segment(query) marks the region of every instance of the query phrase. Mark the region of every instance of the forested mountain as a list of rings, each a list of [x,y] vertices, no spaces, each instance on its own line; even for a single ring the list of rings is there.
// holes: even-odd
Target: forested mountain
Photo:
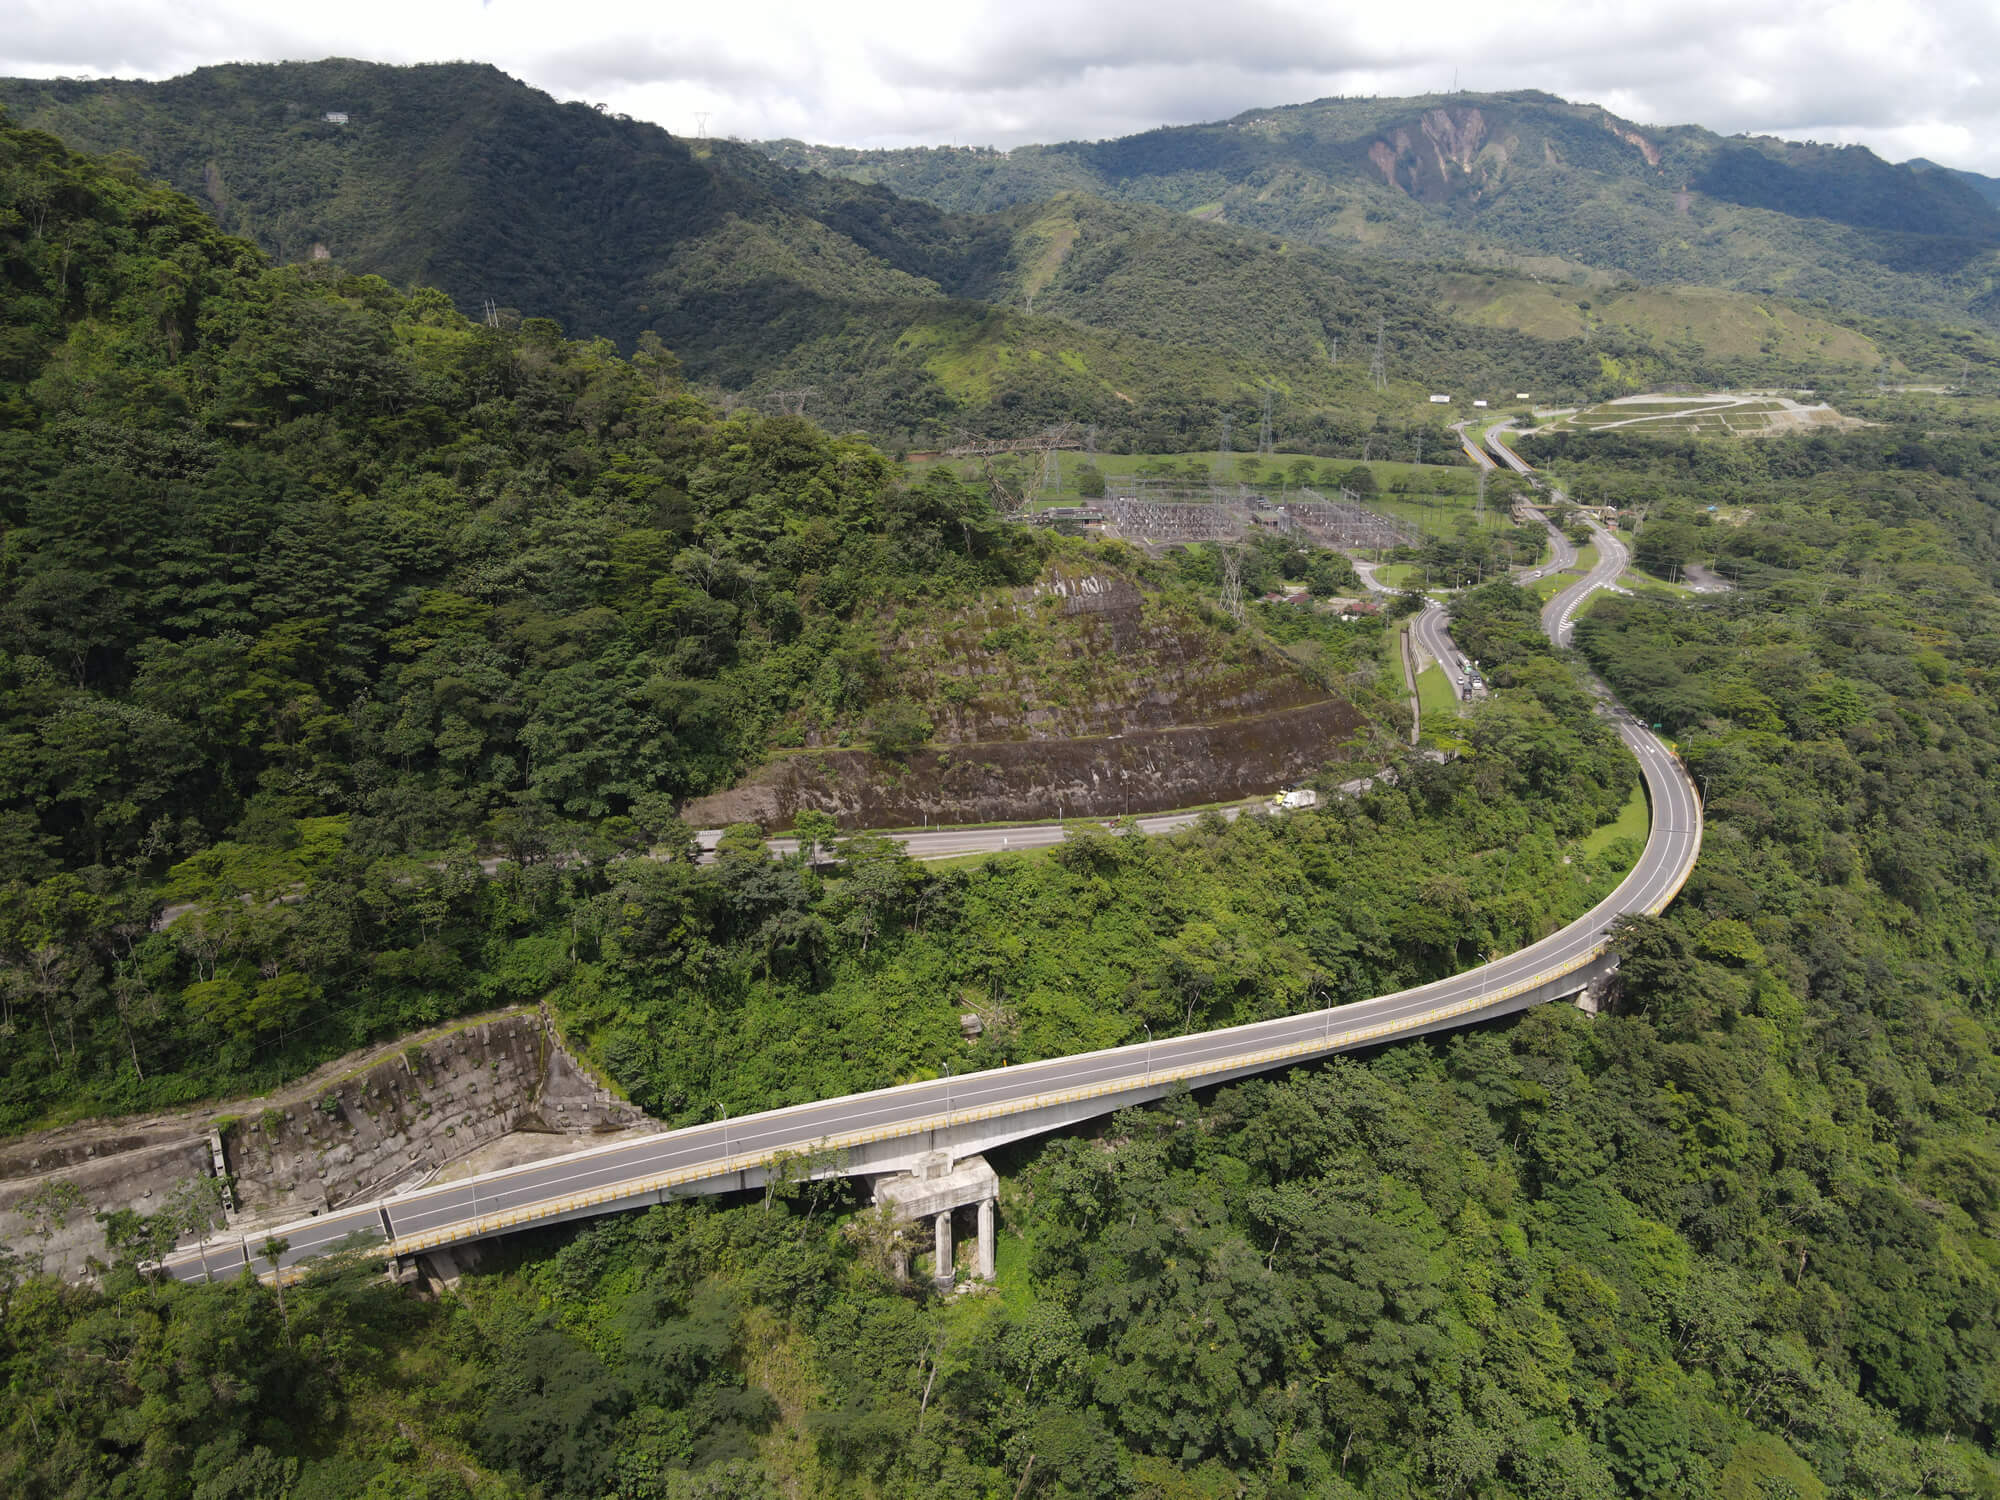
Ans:
[[[1923,158],[1913,158],[1906,166],[1919,171],[1939,173],[1955,179],[1971,189],[1989,202],[2000,205],[2000,179],[1960,169],[1949,168]]]
[[[1158,205],[1306,240],[1401,259],[1459,258],[1556,275],[1586,267],[1648,282],[1700,284],[1833,302],[1859,312],[1969,316],[2000,327],[2000,207],[1959,174],[1890,165],[1866,150],[1716,135],[1692,125],[1657,129],[1533,91],[1391,99],[1336,99],[1251,111],[1224,122],[1162,129],[1118,140],[1019,147],[1005,153],[968,147],[863,151],[786,141],[765,144],[775,160],[880,184],[958,212],[992,210],[1072,192]]]
[[[1701,864],[1669,911],[1621,930],[1622,986],[1595,1019],[1563,1007],[1190,1096],[1005,1154],[999,1287],[949,1298],[891,1277],[896,1229],[835,1181],[512,1236],[449,1297],[418,1302],[361,1259],[290,1284],[158,1285],[137,1264],[171,1209],[110,1224],[118,1263],[85,1285],[39,1276],[34,1234],[0,1249],[0,1492],[27,1500],[128,1493],[233,1500],[972,1496],[1546,1500],[1993,1497],[2000,1416],[2000,416],[1974,400],[1878,396],[1868,429],[1732,443],[1572,433],[1531,449],[1577,498],[1645,508],[1641,561],[1719,567],[1733,589],[1694,599],[1642,578],[1580,619],[1578,652],[1674,737],[1708,804]],[[1407,758],[1392,783],[1283,819],[1206,820],[1170,839],[1083,836],[1047,856],[923,868],[872,837],[838,839],[829,868],[772,858],[748,828],[697,865],[667,799],[730,774],[800,716],[869,733],[884,630],[1033,578],[1057,550],[1203,610],[1198,555],[1143,565],[1116,547],[1032,536],[943,469],[910,484],[879,451],[790,417],[727,416],[690,394],[656,338],[625,359],[544,319],[470,322],[444,296],[317,263],[275,267],[191,201],[0,120],[0,1129],[246,1091],[357,1043],[501,1001],[542,1005],[614,1085],[668,1122],[1274,1014],[1435,976],[1536,937],[1601,896],[1637,846],[1607,832],[1635,777],[1572,656],[1547,644],[1533,593],[1500,581],[1455,599],[1453,628],[1498,692],[1454,729],[1455,759]],[[1217,631],[1280,634],[1300,662],[1360,679],[1382,656],[1382,625],[1261,608]],[[1113,349],[1125,271],[1079,229]],[[1136,215],[1163,255],[1233,244]],[[1056,264],[1035,299],[1082,298]],[[1061,242],[1061,204],[1023,223]]]
[[[664,340],[702,389],[922,447],[966,431],[1017,434],[1064,420],[1097,427],[1103,445],[1142,451],[1208,446],[1228,415],[1239,432],[1254,432],[1266,389],[1275,389],[1278,429],[1287,445],[1351,457],[1379,414],[1395,427],[1432,419],[1431,390],[1583,399],[1667,379],[1703,384],[1750,380],[1826,386],[1888,368],[1943,369],[1927,334],[1839,328],[1823,314],[1787,312],[1808,334],[1782,346],[1759,334],[1771,314],[1750,302],[1648,319],[1550,328],[1532,320],[1462,316],[1445,278],[1300,242],[1339,239],[1233,211],[1216,224],[1180,191],[1144,203],[1139,168],[1079,179],[1087,195],[1035,176],[1056,197],[988,213],[950,213],[838,175],[787,169],[734,142],[677,140],[656,127],[557,102],[484,66],[404,67],[332,62],[211,68],[165,83],[0,80],[0,102],[20,120],[90,149],[128,153],[282,262],[327,255],[341,268],[444,289],[462,314],[552,317],[574,336],[607,336],[629,351],[644,332]],[[1367,379],[1368,353],[1379,330],[1388,358],[1386,391]],[[1400,253],[1449,249],[1395,220]]]

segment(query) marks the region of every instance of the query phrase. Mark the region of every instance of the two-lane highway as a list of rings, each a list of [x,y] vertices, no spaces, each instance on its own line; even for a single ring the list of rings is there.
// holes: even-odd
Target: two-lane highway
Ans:
[[[1548,600],[1540,616],[1544,633],[1558,646],[1569,646],[1576,615],[1593,592],[1613,585],[1629,563],[1629,551],[1617,536],[1586,515],[1585,519],[1599,554],[1594,566],[1579,580]],[[1534,469],[1505,443],[1503,435],[1511,429],[1511,423],[1500,423],[1486,432],[1486,443],[1490,451],[1539,490],[1544,485]],[[1556,561],[1528,577],[1545,576],[1573,567],[1577,554],[1565,536],[1545,517],[1556,551]],[[1561,499],[1561,491],[1552,491],[1554,498]]]
[[[1460,678],[1464,675],[1466,658],[1449,635],[1449,615],[1444,605],[1435,600],[1427,600],[1424,608],[1417,613],[1411,624],[1412,635],[1418,648],[1440,667],[1453,688],[1454,696],[1465,696],[1459,689]]]
[[[1671,751],[1634,719],[1606,701],[1617,731],[1639,763],[1653,812],[1649,840],[1629,875],[1590,912],[1530,946],[1459,975],[1408,990],[1245,1025],[795,1105],[598,1148],[417,1191],[179,1250],[164,1263],[175,1277],[201,1279],[265,1269],[258,1247],[272,1234],[290,1242],[281,1262],[289,1268],[356,1234],[387,1242],[387,1253],[402,1255],[564,1217],[641,1206],[678,1191],[714,1190],[784,1154],[834,1153],[949,1133],[993,1121],[996,1139],[1009,1116],[1036,1116],[1015,1135],[1109,1110],[1170,1082],[1194,1085],[1501,1015],[1561,991],[1566,978],[1603,957],[1613,923],[1629,913],[1657,914],[1679,893],[1699,855],[1703,820],[1692,782]],[[1604,563],[1551,602],[1544,626],[1564,638],[1575,610],[1609,565]],[[1603,532],[1597,540],[1608,560],[1617,543]]]

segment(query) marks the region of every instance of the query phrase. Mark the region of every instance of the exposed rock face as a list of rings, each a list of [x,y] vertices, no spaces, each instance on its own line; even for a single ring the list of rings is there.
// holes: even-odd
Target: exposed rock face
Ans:
[[[885,667],[899,689],[922,706],[934,729],[932,745],[895,760],[824,743],[831,735],[807,735],[808,750],[779,757],[733,789],[690,802],[682,815],[698,827],[749,821],[780,829],[801,809],[827,810],[849,828],[1021,820],[1056,816],[1115,817],[1259,794],[1319,769],[1367,729],[1363,716],[1265,643],[1149,595],[1122,573],[1071,570],[983,603],[950,620],[895,632],[884,646]]]
[[[234,1182],[237,1209],[231,1223],[275,1222],[415,1184],[446,1163],[510,1132],[531,1131],[590,1135],[647,1123],[642,1112],[602,1091],[559,1044],[543,1016],[516,1011],[463,1026],[354,1067],[324,1070],[332,1082],[230,1107],[248,1111],[236,1116],[201,1112],[141,1121],[123,1129],[101,1125],[66,1127],[0,1145],[0,1241],[32,1256],[40,1252],[50,1272],[81,1275],[88,1257],[107,1254],[98,1214],[127,1208],[146,1215],[160,1212],[177,1181],[214,1172],[218,1155]],[[18,1210],[43,1182],[66,1181],[81,1191],[86,1204],[47,1242],[36,1237]]]
[[[1438,108],[1426,110],[1416,122],[1416,132],[1403,126],[1369,144],[1366,155],[1388,185],[1424,201],[1440,201],[1465,188],[1473,177],[1483,181],[1487,172],[1478,159],[1488,140],[1488,126],[1484,114],[1477,107]]]
[[[1320,769],[1340,744],[1357,734],[1365,723],[1354,707],[1334,699],[1223,724],[1140,731],[1096,739],[994,742],[915,752],[899,764],[853,750],[785,757],[735,789],[692,802],[684,813],[691,823],[711,827],[747,821],[782,829],[800,809],[826,810],[849,828],[916,826],[924,821],[964,823],[1029,820],[1053,816],[1111,818],[1257,795]]]
[[[462,1030],[399,1055],[305,1102],[240,1118],[222,1133],[242,1212],[261,1218],[297,1217],[360,1198],[378,1196],[423,1178],[442,1164],[512,1131],[595,1134],[645,1122],[644,1114],[600,1089],[556,1041],[539,1015],[519,1014]]]
[[[1661,153],[1653,143],[1637,131],[1628,127],[1607,113],[1602,120],[1604,128],[1617,138],[1638,149],[1649,166],[1657,168],[1661,161]]]
[[[1453,110],[1438,108],[1426,112],[1422,121],[1423,132],[1437,150],[1440,175],[1448,175],[1447,159],[1466,172],[1471,170],[1478,152],[1486,137],[1486,124],[1481,111],[1476,108]]]
[[[161,1212],[175,1182],[212,1171],[210,1136],[180,1128],[141,1128],[107,1138],[52,1140],[46,1134],[10,1143],[0,1154],[0,1242],[31,1258],[40,1257],[42,1268],[54,1274],[80,1275],[89,1256],[106,1256],[103,1230],[93,1215],[128,1209],[145,1216]],[[68,1182],[82,1194],[84,1205],[69,1215],[67,1222],[46,1240],[36,1235],[21,1212],[24,1201],[46,1182]]]

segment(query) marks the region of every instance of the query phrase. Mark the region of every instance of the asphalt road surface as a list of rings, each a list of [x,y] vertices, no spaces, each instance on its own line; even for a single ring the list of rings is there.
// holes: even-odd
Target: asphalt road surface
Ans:
[[[1456,696],[1462,699],[1467,695],[1460,683],[1467,659],[1449,635],[1449,615],[1444,605],[1435,600],[1429,600],[1413,619],[1411,627],[1416,645],[1444,670]]]
[[[1457,1006],[1460,1025],[1504,1007],[1512,991],[1596,956],[1612,923],[1626,912],[1658,912],[1679,891],[1699,851],[1701,824],[1694,788],[1674,756],[1635,720],[1614,710],[1617,731],[1638,760],[1655,808],[1649,842],[1629,876],[1597,907],[1548,938],[1469,972],[1421,987],[1309,1013],[1236,1027],[859,1094],[690,1128],[446,1184],[300,1221],[275,1231],[290,1243],[280,1260],[287,1268],[356,1234],[399,1242],[411,1253],[430,1235],[444,1242],[463,1237],[472,1222],[563,1203],[591,1192],[638,1195],[655,1189],[658,1178],[712,1176],[757,1162],[780,1150],[803,1151],[876,1132],[934,1128],[970,1111],[1005,1111],[1118,1083],[1136,1087],[1177,1075],[1190,1077],[1291,1047],[1310,1055],[1364,1043],[1384,1024],[1410,1027]],[[239,1274],[246,1260],[240,1240],[177,1253],[167,1264],[183,1280]],[[250,1255],[264,1238],[253,1233]]]
[[[904,1136],[941,1127],[968,1113],[1006,1114],[1082,1096],[1246,1067],[1273,1066],[1379,1040],[1420,1026],[1471,1023],[1509,1008],[1509,996],[1595,958],[1615,920],[1628,913],[1657,913],[1680,891],[1699,853],[1702,818],[1692,783],[1676,758],[1650,731],[1607,699],[1605,710],[1640,765],[1653,809],[1646,849],[1627,877],[1599,906],[1547,938],[1468,972],[1420,987],[1273,1020],[852,1095],[701,1125],[430,1187],[266,1230],[178,1250],[165,1264],[174,1276],[195,1281],[268,1268],[259,1250],[270,1233],[289,1242],[278,1263],[289,1268],[355,1235],[390,1242],[400,1254],[497,1230],[501,1221],[523,1222],[593,1203],[639,1202],[666,1187],[758,1165],[780,1151],[809,1151],[885,1134]],[[1623,548],[1601,531],[1599,567],[1548,604],[1543,627],[1565,639],[1577,605],[1623,567]],[[1034,829],[943,831],[911,838],[970,841],[939,845],[964,854],[1035,845],[1018,840],[1061,836],[1059,824]],[[1198,814],[1178,813],[1140,822],[1158,832],[1193,820]]]

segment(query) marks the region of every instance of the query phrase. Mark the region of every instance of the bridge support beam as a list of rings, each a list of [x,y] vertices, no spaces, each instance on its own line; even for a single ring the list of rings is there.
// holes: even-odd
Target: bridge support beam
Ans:
[[[950,1209],[945,1209],[934,1214],[934,1234],[935,1238],[933,1279],[940,1288],[949,1288],[955,1280],[953,1235]]]
[[[995,1276],[996,1244],[996,1199],[983,1197],[977,1205],[977,1236],[976,1276],[982,1281],[991,1282]]]

